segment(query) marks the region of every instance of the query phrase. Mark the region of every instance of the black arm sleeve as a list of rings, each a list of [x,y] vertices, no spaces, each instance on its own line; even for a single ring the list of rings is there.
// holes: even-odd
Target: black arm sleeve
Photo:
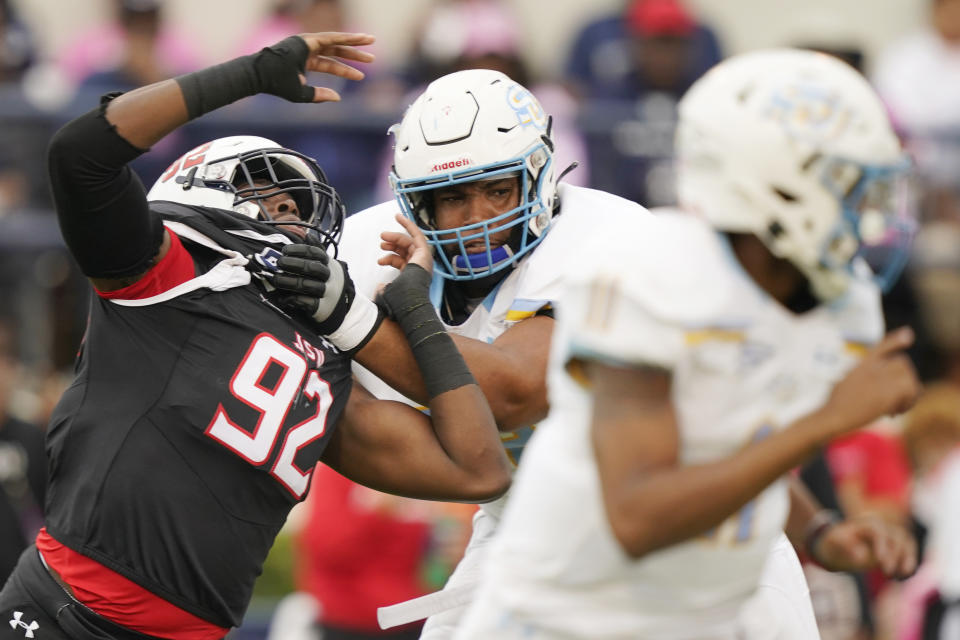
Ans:
[[[69,122],[54,135],[48,149],[48,170],[52,193],[62,234],[67,245],[85,275],[97,278],[118,278],[140,274],[147,270],[163,239],[163,226],[159,215],[150,212],[144,187],[138,176],[126,165],[144,152],[121,137],[105,117],[106,100],[99,107]]]

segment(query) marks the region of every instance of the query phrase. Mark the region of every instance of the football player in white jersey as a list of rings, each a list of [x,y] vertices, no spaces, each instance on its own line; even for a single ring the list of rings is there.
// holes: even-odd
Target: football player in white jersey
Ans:
[[[785,475],[833,437],[910,406],[920,386],[903,351],[913,340],[908,328],[884,336],[878,289],[867,266],[856,254],[866,241],[894,237],[889,188],[904,171],[902,151],[879,101],[859,74],[835,59],[808,52],[781,50],[746,54],[725,61],[698,81],[681,102],[677,146],[680,203],[688,211],[618,220],[615,232],[588,238],[582,251],[572,252],[550,360],[550,413],[529,444],[498,534],[488,551],[481,587],[455,638],[627,638],[747,640],[817,637],[779,589],[758,589],[772,545],[782,534],[789,508]],[[852,352],[876,342],[857,363]]]
[[[408,239],[396,217],[399,203],[410,221],[416,220],[435,248],[436,264],[432,299],[487,396],[502,433],[504,447],[516,463],[535,423],[546,415],[546,365],[553,328],[553,303],[558,295],[561,266],[588,236],[616,230],[615,220],[650,216],[641,206],[610,194],[557,182],[549,118],[531,93],[501,73],[488,70],[470,70],[451,74],[434,81],[406,112],[402,122],[392,130],[396,137],[392,181],[399,198],[348,217],[339,256],[348,262],[357,291],[372,297],[380,284],[393,279],[404,260],[383,250],[404,252]],[[485,546],[500,517],[502,499],[479,507],[467,553],[442,592],[381,611],[381,624],[387,627],[430,616],[421,637],[449,639],[472,594]],[[362,369],[357,378],[379,397],[404,399],[400,393]],[[388,380],[395,389],[404,389],[403,379]],[[388,239],[381,250],[381,233],[386,229]]]
[[[552,310],[560,295],[563,266],[572,259],[587,260],[583,248],[590,238],[618,235],[625,224],[651,218],[642,207],[607,193],[556,182],[548,118],[531,94],[502,74],[482,69],[451,74],[434,82],[412,106],[396,129],[396,152],[393,179],[400,205],[410,220],[417,220],[436,249],[437,263],[432,299],[482,387],[501,428],[505,447],[516,462],[531,432],[529,425],[546,415],[546,361],[553,329]],[[443,592],[381,611],[381,624],[386,627],[429,616],[423,638],[449,638],[472,594],[479,566],[504,504],[502,500],[480,507],[468,552]],[[407,239],[395,216],[398,202],[387,202],[348,217],[339,255],[348,261],[358,292],[372,296],[379,285],[394,278],[404,259],[381,250],[405,252]],[[891,532],[853,522],[821,529],[818,559],[831,569],[855,569],[878,562],[865,548],[881,545],[887,550],[884,559],[896,568],[913,544]],[[380,397],[404,399],[394,388],[404,390],[402,365],[389,386],[362,369],[357,376]],[[803,500],[796,519],[800,531],[810,521],[816,507]],[[793,575],[802,596],[810,606],[802,576]],[[787,561],[797,562],[790,546]]]

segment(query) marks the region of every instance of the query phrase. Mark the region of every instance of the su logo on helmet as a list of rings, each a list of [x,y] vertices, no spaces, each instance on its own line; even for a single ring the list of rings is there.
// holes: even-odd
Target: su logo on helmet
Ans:
[[[547,116],[538,102],[527,89],[518,84],[514,84],[510,88],[507,95],[509,104],[516,114],[520,125],[525,127],[531,125],[540,130],[545,130],[547,126],[548,120]]]

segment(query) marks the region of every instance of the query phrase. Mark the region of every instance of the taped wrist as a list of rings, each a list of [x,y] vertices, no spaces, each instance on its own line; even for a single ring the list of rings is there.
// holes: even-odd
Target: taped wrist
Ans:
[[[182,75],[175,78],[181,89],[190,120],[246,97],[262,93],[272,94],[294,102],[311,102],[315,91],[301,82],[300,75],[305,73],[305,65],[309,50],[305,41],[298,36],[291,36],[273,46],[264,48],[258,53],[242,57],[195,72]]]
[[[329,260],[330,274],[327,286],[339,286],[342,294],[334,301],[321,300],[321,304],[328,308],[318,308],[317,313],[325,320],[316,322],[317,331],[343,352],[353,352],[363,347],[375,333],[383,319],[382,311],[371,299],[356,294],[355,287],[349,275],[346,264],[336,260]]]
[[[804,546],[809,558],[819,565],[820,560],[816,552],[817,545],[829,528],[841,521],[839,513],[834,510],[824,509],[815,514],[806,526],[804,534]]]
[[[476,382],[459,351],[440,321],[429,299],[430,274],[418,265],[408,264],[397,279],[387,286],[382,295],[382,300],[405,334],[413,352],[425,384],[428,395],[431,399],[445,392]]]

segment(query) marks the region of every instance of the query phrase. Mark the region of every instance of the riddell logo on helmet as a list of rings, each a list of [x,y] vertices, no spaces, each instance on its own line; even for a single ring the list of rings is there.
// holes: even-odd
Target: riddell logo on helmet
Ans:
[[[468,157],[436,164],[431,168],[431,172],[441,171],[468,166],[472,163]]]

